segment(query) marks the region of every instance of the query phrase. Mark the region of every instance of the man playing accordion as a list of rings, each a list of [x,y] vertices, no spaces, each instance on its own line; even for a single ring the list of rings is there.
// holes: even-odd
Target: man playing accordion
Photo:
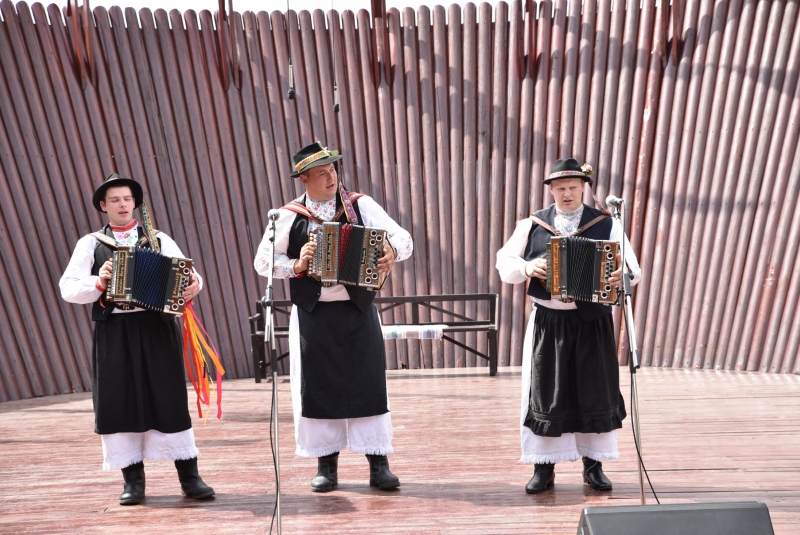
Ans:
[[[512,284],[529,281],[528,289],[533,305],[523,344],[521,423],[522,462],[535,464],[534,475],[526,486],[526,492],[537,495],[553,485],[555,463],[583,459],[583,480],[594,489],[608,491],[613,486],[602,471],[602,461],[619,458],[616,433],[626,415],[624,401],[619,389],[619,373],[611,306],[589,301],[564,301],[552,298],[544,283],[547,278],[546,256],[552,236],[572,236],[625,243],[625,260],[633,276],[632,285],[641,280],[641,269],[619,222],[607,213],[581,203],[584,184],[590,181],[591,168],[579,165],[575,159],[561,159],[556,161],[544,183],[550,186],[555,203],[518,223],[513,235],[497,254],[496,266],[503,281]],[[613,286],[620,286],[622,267],[611,272],[607,283]]]
[[[384,346],[378,313],[373,301],[376,292],[368,288],[338,283],[323,284],[308,275],[309,262],[316,256],[317,244],[308,238],[310,232],[331,221],[387,230],[389,244],[385,245],[377,262],[379,271],[387,275],[395,262],[409,258],[413,249],[411,235],[402,228],[369,196],[347,191],[341,185],[337,163],[342,156],[316,142],[294,154],[294,171],[291,176],[301,180],[307,192],[280,209],[275,225],[274,266],[272,262],[271,230],[267,228],[254,261],[255,270],[261,275],[289,279],[292,307],[289,333],[291,386],[297,455],[318,458],[318,474],[310,484],[313,492],[329,492],[338,484],[338,455],[345,448],[367,455],[370,468],[369,484],[386,491],[400,486],[399,479],[390,472],[387,457],[392,451],[392,427],[386,387]]]
[[[92,319],[95,323],[92,360],[95,432],[101,435],[104,459],[103,470],[122,469],[125,487],[119,498],[120,505],[137,505],[143,500],[145,493],[144,460],[174,460],[183,493],[190,498],[205,499],[214,495],[214,490],[203,482],[198,474],[197,461],[198,454],[189,413],[180,330],[174,316],[130,306],[118,306],[104,298],[112,275],[112,248],[90,234],[79,240],[59,284],[63,300],[78,304],[92,304]],[[143,189],[137,181],[113,173],[95,192],[92,201],[96,210],[107,213],[109,224],[99,231],[99,238],[112,244],[152,248],[148,234],[133,218],[134,212],[143,202]],[[152,230],[164,256],[184,257],[176,243],[167,234]],[[202,279],[194,270],[182,296],[187,301],[195,297],[202,288]]]

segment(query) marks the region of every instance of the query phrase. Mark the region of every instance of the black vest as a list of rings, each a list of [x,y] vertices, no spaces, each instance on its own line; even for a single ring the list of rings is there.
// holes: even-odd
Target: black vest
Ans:
[[[94,258],[91,274],[95,276],[99,276],[99,270],[106,261],[113,256],[113,249],[98,240],[98,244],[95,249]],[[94,303],[92,309],[92,321],[105,321],[116,307],[114,303],[108,302],[103,299],[104,295]],[[106,225],[99,231],[112,239],[116,239],[111,229],[110,225]],[[137,230],[140,238],[146,235],[143,227],[139,226]],[[149,241],[143,245],[143,247],[150,247]],[[167,315],[172,320],[173,316]],[[101,306],[101,299],[103,304]]]
[[[534,222],[530,232],[524,254],[524,259],[527,261],[545,256],[552,234]],[[584,321],[591,321],[611,313],[611,306],[582,301],[575,301],[579,314]],[[582,232],[579,236],[596,240],[609,240],[613,222],[612,217],[607,217]],[[540,279],[531,278],[527,294],[541,300],[551,300],[550,294],[542,283]],[[532,214],[553,227],[555,212],[555,203],[548,208]],[[579,225],[579,228],[603,213],[598,210],[584,204],[584,209]]]
[[[312,312],[321,295],[321,283],[308,276],[304,276],[289,279],[291,302],[308,313]],[[308,233],[309,219],[303,215],[297,214],[290,231],[287,253],[290,258],[298,258],[302,248],[308,240]],[[349,285],[344,286],[354,304],[363,312],[369,307],[374,299],[376,292]],[[356,200],[353,205],[360,224],[364,223]],[[347,221],[346,214],[342,214],[337,221],[342,223]],[[342,202],[337,194],[337,210]]]

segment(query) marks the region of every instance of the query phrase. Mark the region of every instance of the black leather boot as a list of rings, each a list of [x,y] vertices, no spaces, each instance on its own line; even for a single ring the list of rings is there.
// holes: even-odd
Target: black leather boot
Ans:
[[[209,486],[205,484],[198,474],[197,462],[197,458],[196,457],[186,460],[175,460],[174,463],[177,470],[183,495],[196,499],[204,499],[209,498],[215,495],[215,491]]]
[[[527,494],[536,494],[541,493],[554,485],[554,470],[555,464],[535,464],[534,474],[525,487]]]
[[[315,478],[312,479],[311,486],[313,492],[328,492],[338,485],[338,461],[339,451],[332,454],[318,458],[318,472]]]
[[[608,491],[612,490],[612,484],[608,478],[605,475],[602,469],[602,463],[587,457],[582,458],[584,467],[583,474],[584,482],[590,485],[593,489],[601,491]]]
[[[141,461],[122,469],[124,481],[124,489],[119,498],[120,505],[135,505],[140,504],[144,497],[145,493],[145,478],[144,465]]]
[[[366,455],[370,465],[370,486],[378,487],[382,490],[388,490],[395,489],[400,486],[399,478],[390,472],[388,460],[385,455],[370,455]]]

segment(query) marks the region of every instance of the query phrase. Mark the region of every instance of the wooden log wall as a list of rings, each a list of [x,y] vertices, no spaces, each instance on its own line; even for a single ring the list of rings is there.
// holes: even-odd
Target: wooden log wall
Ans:
[[[314,11],[229,14],[96,8],[91,12],[0,1],[0,337],[0,401],[91,389],[89,308],[63,303],[57,284],[77,239],[104,224],[89,202],[92,190],[112,171],[141,180],[158,227],[174,237],[203,273],[207,287],[198,300],[199,313],[222,354],[228,378],[252,376],[248,318],[266,285],[252,270],[252,259],[265,227],[267,211],[300,194],[299,183],[289,178],[292,152],[314,139],[342,150],[344,184],[372,196],[414,236],[415,254],[397,267],[383,293],[394,295],[490,292],[500,293],[500,365],[519,365],[527,310],[524,288],[502,284],[494,268],[495,253],[513,231],[516,222],[552,201],[541,181],[557,158],[571,156],[594,165],[596,197],[614,194],[627,200],[626,228],[646,274],[634,297],[636,327],[644,365],[800,373],[798,303],[800,296],[800,145],[800,29],[797,0],[689,0],[672,5],[632,2],[551,0],[394,10],[384,14]],[[449,344],[393,342],[387,345],[387,368],[484,367],[485,362]],[[293,64],[296,98],[287,100],[289,56]],[[384,322],[405,321],[408,309],[384,313]],[[485,337],[464,335],[461,339],[485,352]],[[620,363],[627,360],[626,336],[621,328]],[[457,313],[486,313],[467,306]]]

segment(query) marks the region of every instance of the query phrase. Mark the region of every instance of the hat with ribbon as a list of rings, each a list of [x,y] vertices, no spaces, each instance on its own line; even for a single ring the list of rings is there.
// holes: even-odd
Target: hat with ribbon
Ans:
[[[293,157],[294,165],[294,170],[290,176],[297,177],[305,171],[311,168],[332,163],[341,160],[342,156],[337,150],[329,150],[321,145],[322,144],[318,141],[300,149]]]
[[[112,173],[103,184],[98,187],[94,193],[92,199],[93,206],[100,212],[106,212],[100,207],[100,202],[105,200],[106,191],[111,187],[128,186],[135,200],[135,204],[134,208],[138,208],[142,204],[143,198],[143,191],[141,185],[133,179],[121,177],[116,173]]]
[[[555,161],[552,167],[550,175],[544,180],[543,184],[549,184],[553,181],[558,179],[579,178],[591,184],[592,180],[590,177],[593,173],[592,167],[588,164],[579,164],[577,160],[573,158],[559,159]]]

